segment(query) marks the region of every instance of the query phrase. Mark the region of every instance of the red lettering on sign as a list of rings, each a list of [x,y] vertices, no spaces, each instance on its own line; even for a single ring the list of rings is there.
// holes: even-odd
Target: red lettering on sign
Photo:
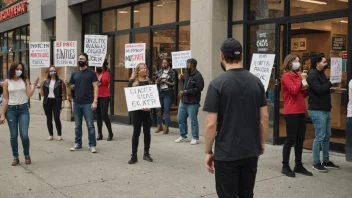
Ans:
[[[22,2],[20,2],[12,6],[1,11],[0,12],[0,23],[4,21],[12,18],[27,12],[27,0],[22,0]]]

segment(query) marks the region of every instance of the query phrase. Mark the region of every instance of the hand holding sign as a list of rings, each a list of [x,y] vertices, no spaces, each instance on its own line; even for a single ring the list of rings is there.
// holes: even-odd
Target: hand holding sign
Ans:
[[[250,72],[259,78],[262,82],[264,86],[265,90],[267,90],[269,83],[273,65],[274,64],[275,54],[253,54],[250,68]]]

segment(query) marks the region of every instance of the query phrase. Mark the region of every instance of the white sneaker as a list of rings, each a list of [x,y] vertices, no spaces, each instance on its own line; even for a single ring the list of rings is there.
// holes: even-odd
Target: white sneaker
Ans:
[[[175,143],[185,142],[189,142],[189,139],[187,138],[185,138],[181,136],[180,138],[179,136],[179,138],[175,140]]]
[[[193,145],[194,145],[198,144],[198,140],[194,139],[193,138],[190,144]]]
[[[62,140],[62,137],[60,136],[58,136],[57,140],[60,141]]]
[[[47,141],[52,141],[53,140],[53,136],[49,136],[47,139]]]
[[[92,147],[90,148],[92,153],[96,153],[97,152],[96,147]]]
[[[82,146],[78,144],[74,144],[76,145],[74,147],[69,150],[71,151],[75,151],[83,149],[82,148]]]

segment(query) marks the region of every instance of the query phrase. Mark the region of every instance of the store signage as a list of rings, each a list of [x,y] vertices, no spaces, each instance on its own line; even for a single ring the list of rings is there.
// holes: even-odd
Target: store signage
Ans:
[[[258,54],[254,53],[252,57],[251,65],[250,68],[250,72],[256,76],[260,79],[264,86],[265,90],[267,90],[269,83],[272,70],[275,58],[275,54]]]
[[[22,1],[10,7],[0,11],[0,23],[7,20],[15,17],[27,12],[27,0],[22,0]]]
[[[188,67],[187,66],[187,60],[191,58],[191,52],[190,50],[188,51],[183,51],[175,52],[171,52],[172,56],[172,63],[173,69],[184,68]]]
[[[257,43],[256,41],[257,51],[260,52],[267,52],[268,50],[268,35],[267,33],[263,33],[257,32]]]
[[[156,85],[148,85],[146,86],[139,86],[127,88],[124,88],[128,110],[129,111],[134,111],[144,109],[158,108],[161,107],[159,97],[158,90]]]
[[[341,51],[346,50],[346,36],[344,35],[333,35],[332,38],[332,50]]]

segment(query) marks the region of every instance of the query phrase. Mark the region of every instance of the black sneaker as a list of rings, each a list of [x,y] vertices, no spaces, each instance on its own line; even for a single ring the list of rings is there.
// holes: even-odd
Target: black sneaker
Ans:
[[[145,154],[144,152],[143,160],[145,160],[149,162],[153,162],[153,160],[150,156],[150,154],[146,152]]]
[[[300,165],[296,165],[294,169],[294,172],[297,173],[304,174],[302,175],[309,176],[313,176],[313,174],[306,169],[304,168],[302,164],[298,164]]]
[[[326,173],[329,171],[320,163],[316,163],[318,164],[313,164],[313,169],[319,172]]]
[[[112,141],[114,134],[110,134],[107,139],[107,141]]]
[[[137,154],[133,154],[132,153],[131,158],[128,162],[128,164],[134,164],[138,161]]]
[[[103,135],[102,134],[98,134],[97,141],[102,140],[103,139]]]
[[[337,169],[335,170],[340,169],[340,166],[335,165],[333,162],[329,161],[330,162],[323,162],[322,166],[323,165],[326,169]]]
[[[290,166],[283,166],[282,169],[281,173],[289,177],[295,177],[295,173],[291,170]]]

